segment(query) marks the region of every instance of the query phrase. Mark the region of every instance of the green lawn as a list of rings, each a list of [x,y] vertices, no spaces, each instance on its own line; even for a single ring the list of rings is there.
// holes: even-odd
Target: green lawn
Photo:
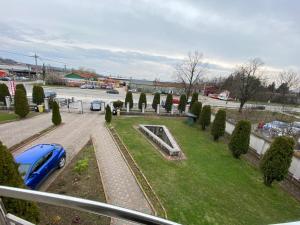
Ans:
[[[197,127],[191,127],[185,124],[184,120],[171,118],[150,118],[122,117],[113,121],[114,126],[152,186],[160,198],[167,211],[169,219],[185,224],[266,224],[300,220],[300,203],[295,200],[288,194],[281,190],[279,186],[275,184],[272,188],[265,187],[262,181],[260,172],[245,161],[234,159],[229,152],[226,145],[220,142],[218,143],[213,142],[208,132],[203,132]],[[169,161],[165,160],[142,135],[132,126],[140,123],[147,124],[163,124],[167,126],[175,137],[188,159],[180,162]]]
[[[3,122],[14,120],[15,120],[19,117],[17,115],[13,113],[1,112],[0,113],[0,123]]]

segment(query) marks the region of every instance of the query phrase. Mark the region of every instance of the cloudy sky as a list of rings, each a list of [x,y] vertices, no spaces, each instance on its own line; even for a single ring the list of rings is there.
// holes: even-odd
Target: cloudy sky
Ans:
[[[84,67],[96,70],[98,73],[119,75],[137,78],[169,80],[173,78],[175,67],[190,51],[198,50],[204,54],[204,61],[208,64],[209,77],[229,74],[236,65],[255,57],[261,58],[269,70],[293,69],[300,70],[300,1],[296,0],[212,0],[208,1],[204,0],[171,0],[131,0],[42,0],[0,0],[1,5],[0,24],[0,57],[6,57],[33,63],[33,59],[25,56],[8,53],[7,51],[29,55],[36,52],[46,64],[63,66],[63,64],[47,61],[46,58],[66,63],[68,67]]]

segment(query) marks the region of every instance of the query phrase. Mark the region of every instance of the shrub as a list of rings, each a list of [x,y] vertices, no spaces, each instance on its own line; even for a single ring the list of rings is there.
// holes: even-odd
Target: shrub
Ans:
[[[0,83],[0,102],[2,102],[6,105],[5,97],[8,96],[10,96],[9,90],[6,84],[2,83]]]
[[[157,111],[157,105],[160,104],[160,93],[155,93],[152,104],[152,108],[156,111]]]
[[[23,90],[19,89],[16,89],[15,95],[14,98],[15,112],[20,118],[24,118],[29,112],[29,107],[27,98]]]
[[[197,116],[197,118],[199,118],[202,108],[202,103],[197,101],[193,103],[193,105],[191,109],[191,113]]]
[[[172,108],[173,102],[173,98],[172,94],[168,94],[166,98],[165,106],[165,110],[168,112],[170,112]]]
[[[272,186],[271,185],[274,180],[281,181],[288,175],[288,170],[290,166],[292,159],[294,148],[295,143],[293,139],[289,137],[276,137],[270,147],[264,155],[260,163],[260,168],[263,174],[264,183],[268,186]]]
[[[117,108],[121,109],[123,106],[123,102],[119,100],[118,101],[114,101],[113,103],[113,107],[117,109]]]
[[[246,154],[249,148],[250,136],[251,130],[251,126],[250,122],[245,120],[242,120],[237,123],[230,139],[230,141],[228,145],[230,150],[235,158],[239,158],[241,154]]]
[[[190,109],[192,109],[194,103],[197,102],[198,102],[198,93],[196,92],[195,91],[192,95],[192,97],[190,105]]]
[[[142,104],[144,103],[146,109],[147,103],[146,94],[142,92],[140,95],[138,105],[138,107],[141,111],[142,109]]]
[[[32,96],[32,101],[37,104],[39,105],[43,103],[44,101],[44,96],[45,98],[44,91],[43,87],[35,85],[34,87],[33,85]]]
[[[106,106],[105,119],[107,123],[111,123],[112,118],[112,114],[111,109],[109,105]]]
[[[178,104],[178,109],[180,112],[181,113],[185,111],[185,108],[187,103],[187,99],[185,94],[182,94],[180,97],[179,106]]]
[[[200,112],[199,122],[203,131],[204,129],[205,131],[206,127],[210,125],[211,115],[211,109],[210,105],[205,105],[202,109],[201,114]]]
[[[55,101],[53,101],[52,106],[52,121],[54,125],[58,125],[61,124],[62,120],[61,119],[60,111],[59,110],[59,106],[57,102]]]
[[[128,91],[126,94],[125,100],[125,104],[126,108],[128,103],[129,104],[129,108],[132,109],[133,107],[133,99],[132,92]]]
[[[219,139],[219,137],[223,136],[225,132],[226,120],[226,111],[224,110],[219,110],[216,115],[212,125],[211,133],[215,141]]]
[[[82,159],[76,162],[74,169],[75,172],[79,174],[81,174],[88,169],[89,163],[89,159],[87,158],[83,158],[85,159]]]
[[[13,157],[10,151],[0,142],[0,185],[2,185],[21,188],[25,188],[22,178],[18,171],[18,166],[15,162]],[[16,215],[33,223],[37,224],[39,221],[39,212],[37,207],[34,203],[16,199],[12,198],[7,198],[3,197],[2,200],[7,211],[9,213]]]
[[[19,89],[24,91],[25,95],[27,95],[26,89],[24,85],[22,84],[17,84],[16,87],[16,89]]]

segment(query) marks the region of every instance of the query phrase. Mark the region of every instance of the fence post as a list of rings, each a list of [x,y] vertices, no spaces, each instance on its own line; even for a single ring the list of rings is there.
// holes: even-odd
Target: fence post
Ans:
[[[127,113],[129,113],[130,107],[129,108],[130,105],[127,101],[126,108]]]
[[[105,102],[101,102],[101,112],[104,112],[105,110]]]
[[[175,114],[174,113],[174,105],[172,103],[171,110],[171,115]]]
[[[11,105],[11,101],[10,96],[5,96],[6,107],[8,111],[9,110]]]
[[[160,104],[157,104],[157,106],[156,111],[158,115],[160,112]]]
[[[0,197],[0,224],[7,225],[9,224],[6,218],[6,213],[3,202],[2,201]]]
[[[142,103],[142,113],[145,113],[145,103]]]
[[[185,113],[188,113],[189,111],[189,105],[187,104],[185,108]]]
[[[47,112],[51,111],[50,110],[49,105],[49,99],[48,98],[44,98],[45,110]]]

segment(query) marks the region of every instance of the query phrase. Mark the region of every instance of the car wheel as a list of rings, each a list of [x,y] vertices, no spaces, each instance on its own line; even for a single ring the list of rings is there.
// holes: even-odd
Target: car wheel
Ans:
[[[59,169],[60,168],[63,168],[65,166],[66,162],[66,158],[64,155],[60,160],[58,164]]]

